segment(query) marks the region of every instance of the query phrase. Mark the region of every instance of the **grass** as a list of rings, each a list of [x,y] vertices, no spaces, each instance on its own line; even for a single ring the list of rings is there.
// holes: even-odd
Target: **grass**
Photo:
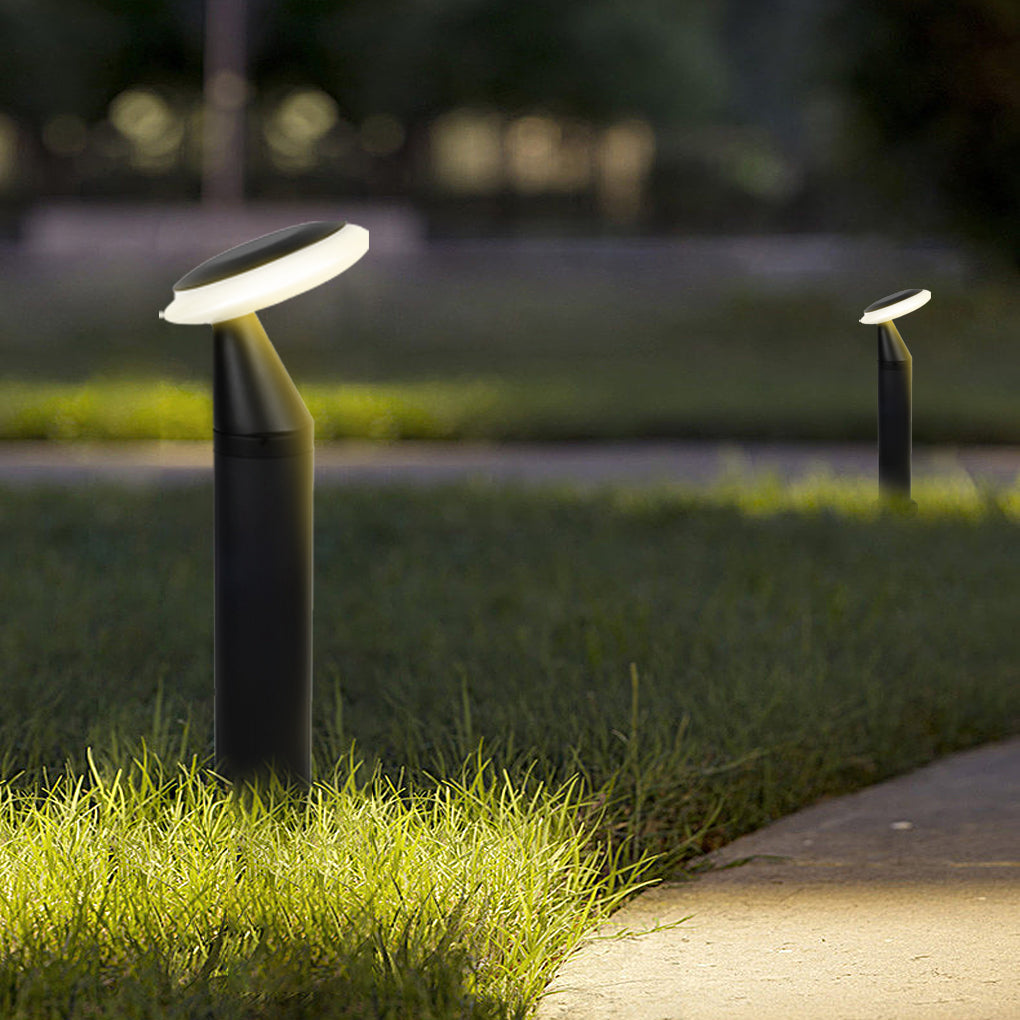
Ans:
[[[834,439],[873,439],[875,428],[875,332],[856,323],[859,310],[890,284],[866,277],[836,294],[819,291],[775,292],[694,286],[655,275],[567,273],[543,262],[528,273],[446,265],[437,254],[437,268],[366,263],[344,282],[262,315],[315,416],[319,438],[541,439],[685,436]],[[9,310],[0,323],[0,438],[207,438],[211,427],[209,330],[171,326],[156,319],[175,270],[149,275],[120,269],[104,273],[12,274],[0,281],[0,303]],[[928,281],[937,297],[913,318],[904,332],[915,356],[915,438],[920,442],[1020,442],[1020,357],[1013,339],[1020,327],[1020,299],[1014,280],[983,284]]]
[[[354,773],[317,785],[299,805],[278,791],[240,800],[208,781],[194,765],[167,777],[159,762],[144,758],[107,779],[93,763],[87,776],[60,780],[43,798],[6,788],[0,795],[4,901],[0,957],[0,1007],[5,1017],[135,1016],[244,1018],[489,1017],[522,1016],[548,980],[549,965],[634,883],[634,870],[606,873],[584,850],[584,837],[574,820],[578,800],[570,788],[523,795],[510,781],[443,781],[427,792],[401,790],[377,776],[360,782]]]
[[[821,797],[858,788],[949,751],[1020,730],[1015,644],[1020,490],[981,492],[964,482],[918,485],[916,517],[879,513],[871,488],[817,478],[794,486],[735,479],[704,495],[674,490],[527,490],[463,486],[424,491],[321,488],[317,496],[315,787],[307,802],[269,791],[257,802],[234,796],[211,776],[211,492],[205,487],[167,491],[7,489],[0,499],[0,657],[5,707],[0,736],[0,1012],[11,1017],[525,1017],[563,954],[640,882],[673,873],[710,848]]]

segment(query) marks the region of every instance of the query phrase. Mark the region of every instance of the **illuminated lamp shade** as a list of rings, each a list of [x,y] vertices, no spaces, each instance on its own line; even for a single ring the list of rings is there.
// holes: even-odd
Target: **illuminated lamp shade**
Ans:
[[[213,418],[215,514],[214,739],[217,772],[230,781],[254,781],[275,776],[291,785],[308,785],[311,771],[314,422],[255,312],[289,299],[342,273],[368,251],[368,231],[356,225],[313,221],[280,230],[228,250],[196,267],[175,283],[173,300],[160,316],[173,323],[213,325]]]
[[[910,289],[901,291],[883,298],[869,306],[859,320],[863,324],[878,324],[891,321],[917,310],[931,300],[931,292],[926,289]]]
[[[239,317],[279,303],[314,288],[345,271],[368,251],[369,235],[366,229],[353,224],[310,222],[280,230],[237,246],[201,264],[174,284],[174,299],[160,316],[170,322],[182,324],[211,324]]]
[[[925,289],[910,289],[893,293],[868,306],[859,321],[863,324],[878,325],[878,452],[879,486],[882,497],[890,504],[911,507],[912,408],[912,357],[893,320],[917,310],[931,300],[931,292]]]

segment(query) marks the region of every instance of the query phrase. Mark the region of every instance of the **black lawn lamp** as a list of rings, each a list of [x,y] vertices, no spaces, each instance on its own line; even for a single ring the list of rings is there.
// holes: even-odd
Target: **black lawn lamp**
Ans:
[[[233,781],[267,778],[272,774],[289,783],[308,784],[311,780],[314,422],[255,312],[298,295],[345,271],[368,251],[368,231],[359,226],[333,222],[310,222],[279,230],[235,247],[202,263],[175,283],[173,301],[159,316],[173,323],[213,325],[213,410],[215,515],[214,693],[215,755],[218,773]]]
[[[864,324],[878,325],[878,441],[879,487],[882,498],[893,504],[911,505],[912,391],[912,358],[893,320],[918,309],[931,300],[931,292],[925,289],[909,289],[892,294],[870,305],[859,321]]]

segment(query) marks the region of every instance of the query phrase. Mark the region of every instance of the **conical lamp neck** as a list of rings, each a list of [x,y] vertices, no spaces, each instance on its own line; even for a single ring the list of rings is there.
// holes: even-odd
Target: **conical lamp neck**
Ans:
[[[905,363],[909,364],[912,360],[910,353],[894,322],[891,321],[878,325],[878,360],[882,363]]]
[[[214,325],[214,429],[219,435],[245,437],[272,437],[313,432],[313,420],[256,314],[250,314]]]

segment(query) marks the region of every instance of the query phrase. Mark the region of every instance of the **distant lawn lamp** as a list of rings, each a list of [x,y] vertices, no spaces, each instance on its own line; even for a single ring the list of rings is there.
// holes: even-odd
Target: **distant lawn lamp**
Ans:
[[[228,779],[240,780],[277,775],[288,782],[309,783],[311,776],[313,529],[313,420],[255,313],[318,286],[349,268],[368,251],[368,231],[352,224],[311,222],[280,230],[240,245],[202,263],[174,284],[174,299],[159,316],[173,323],[213,325],[214,362],[213,409],[215,510],[215,578],[214,719],[216,768]]]
[[[912,358],[893,320],[918,309],[931,300],[931,292],[925,289],[911,289],[892,294],[870,305],[859,321],[864,324],[878,324],[878,438],[880,495],[891,503],[909,505],[911,494],[912,396]]]

